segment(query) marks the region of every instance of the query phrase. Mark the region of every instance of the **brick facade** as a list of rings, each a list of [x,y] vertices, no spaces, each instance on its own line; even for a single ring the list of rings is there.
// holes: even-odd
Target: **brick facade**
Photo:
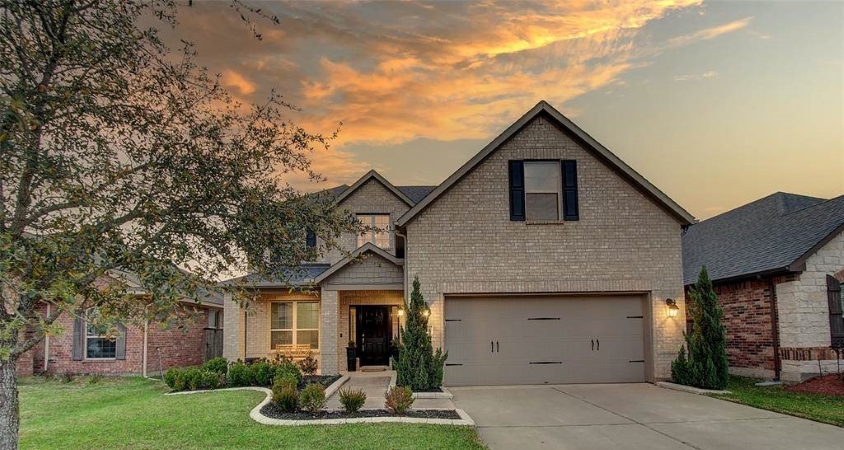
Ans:
[[[73,360],[73,316],[64,313],[57,321],[64,331],[60,334],[44,340],[23,355],[19,363],[18,374],[22,376],[46,372],[56,374],[70,373],[77,374],[125,375],[138,375],[143,373],[143,326],[132,324],[126,324],[126,358],[121,360],[113,359],[98,360],[94,359]],[[203,364],[205,357],[205,329],[208,323],[209,308],[189,306],[184,306],[184,311],[192,311],[193,320],[185,324],[182,328],[168,327],[163,324],[150,324],[147,335],[147,346],[148,350],[147,371],[148,375],[155,376],[169,368]],[[49,346],[49,358],[45,365],[45,351]],[[40,310],[39,314],[46,314],[46,310]]]
[[[681,255],[681,224],[628,182],[540,115],[477,166],[407,225],[406,269],[408,277],[419,276],[425,297],[432,309],[433,340],[436,346],[444,346],[444,299],[448,294],[508,292],[647,292],[652,321],[649,356],[651,379],[670,377],[670,365],[682,342],[682,331],[685,327]],[[572,159],[577,160],[580,221],[535,224],[509,221],[508,161],[512,159]],[[677,318],[668,318],[665,303],[666,298],[676,299],[681,310]]]

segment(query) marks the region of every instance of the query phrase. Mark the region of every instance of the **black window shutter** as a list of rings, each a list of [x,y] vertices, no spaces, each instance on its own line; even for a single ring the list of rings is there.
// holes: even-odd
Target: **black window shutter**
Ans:
[[[510,217],[510,221],[525,221],[525,197],[524,174],[524,162],[520,160],[511,160],[509,163]]]
[[[563,217],[565,221],[575,221],[579,220],[579,213],[577,179],[577,168],[575,160],[562,160],[563,182]]]
[[[836,278],[827,275],[827,288],[829,311],[829,315],[830,327],[832,346],[838,348],[844,346],[844,315],[842,311],[842,301],[841,284]]]
[[[117,330],[120,335],[116,337],[115,359],[120,360],[126,360],[126,336],[127,332],[126,328],[123,324],[119,323],[117,325]]]
[[[85,340],[85,326],[84,319],[80,316],[84,313],[79,312],[74,319],[73,326],[72,353],[72,359],[75,361],[79,361],[84,359]]]
[[[316,235],[314,231],[310,229],[308,229],[306,233],[306,244],[308,248],[315,248],[316,246]]]

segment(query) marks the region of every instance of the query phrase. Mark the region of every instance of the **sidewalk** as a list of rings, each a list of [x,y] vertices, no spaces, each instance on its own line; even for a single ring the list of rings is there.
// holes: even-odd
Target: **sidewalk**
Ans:
[[[344,384],[340,389],[363,389],[367,396],[363,409],[384,409],[385,396],[395,372],[394,371],[364,372],[358,371],[356,372],[345,372],[342,374],[350,377],[349,381]],[[414,409],[455,409],[454,403],[449,399],[416,399],[411,407]],[[332,410],[339,410],[343,409],[339,397],[339,390],[328,398],[327,409]]]

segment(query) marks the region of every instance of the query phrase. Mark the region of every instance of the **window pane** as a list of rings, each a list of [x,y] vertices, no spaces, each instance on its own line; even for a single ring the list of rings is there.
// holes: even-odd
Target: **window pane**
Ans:
[[[116,358],[116,341],[103,338],[87,338],[87,358]]]
[[[527,220],[559,220],[559,212],[558,210],[559,202],[557,194],[532,194],[528,193],[526,196],[526,216]]]
[[[315,330],[310,331],[297,331],[297,344],[300,345],[309,344],[312,349],[319,349],[319,331]]]
[[[292,331],[271,331],[271,349],[275,349],[276,345],[292,345]]]
[[[385,230],[389,229],[390,223],[390,216],[388,215],[378,215],[376,216],[375,217],[375,221],[374,226],[380,229],[384,229]]]
[[[526,192],[558,192],[561,190],[560,167],[559,162],[525,162],[524,166],[525,182]]]
[[[292,318],[292,303],[288,302],[275,302],[271,304],[271,329],[292,329],[293,325]]]
[[[297,329],[315,329],[319,328],[319,303],[315,302],[297,302]]]

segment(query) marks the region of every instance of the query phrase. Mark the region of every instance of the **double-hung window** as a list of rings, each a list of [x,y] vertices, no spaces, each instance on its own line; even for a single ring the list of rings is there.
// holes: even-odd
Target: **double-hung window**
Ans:
[[[85,357],[88,359],[112,359],[116,358],[116,340],[112,337],[107,336],[108,327],[101,324],[101,317],[98,308],[89,308],[85,313],[85,323],[86,327],[85,346],[86,352]]]
[[[511,160],[509,164],[510,206],[510,215],[511,221],[579,221],[576,160]]]
[[[359,248],[367,243],[371,243],[381,248],[387,249],[391,246],[390,214],[360,214],[356,217],[362,225],[370,228],[365,232],[357,237],[357,247]]]
[[[298,301],[294,302],[272,302],[270,308],[270,348],[275,349],[277,345],[288,345],[292,344],[301,345],[308,344],[313,349],[319,349],[319,302],[314,302]]]

